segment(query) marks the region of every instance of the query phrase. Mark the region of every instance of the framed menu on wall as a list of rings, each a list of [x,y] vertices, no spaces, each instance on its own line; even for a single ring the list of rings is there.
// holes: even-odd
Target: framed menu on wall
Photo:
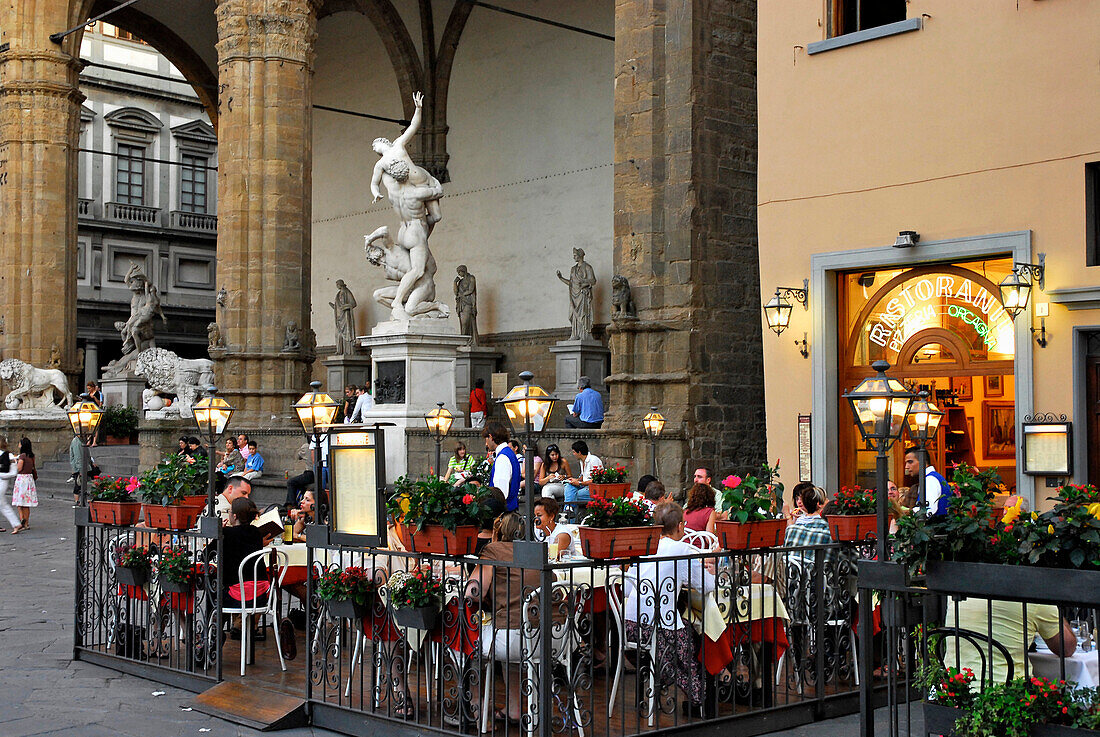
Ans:
[[[330,439],[328,457],[330,495],[330,543],[382,547],[387,544],[383,432],[375,427],[367,429],[350,426],[345,429],[335,425]]]
[[[798,415],[798,434],[799,472],[799,482],[811,481],[812,444],[811,446],[811,415]]]
[[[1022,424],[1023,442],[1023,473],[1030,475],[1059,476],[1068,476],[1073,474],[1073,459],[1072,424],[1062,416],[1059,421],[1045,421],[1045,417],[1038,421],[1028,421],[1032,418],[1026,418]]]

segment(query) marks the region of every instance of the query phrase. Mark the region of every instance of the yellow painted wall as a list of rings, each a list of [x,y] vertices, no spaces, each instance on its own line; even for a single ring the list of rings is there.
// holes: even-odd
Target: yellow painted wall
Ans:
[[[924,17],[923,29],[808,56],[807,44],[824,39],[825,3],[819,0],[760,3],[758,55],[760,135],[759,216],[762,294],[769,294],[778,285],[800,285],[810,274],[810,254],[890,245],[899,229],[917,230],[926,241],[1030,229],[1034,251],[1047,253],[1047,290],[1100,284],[1100,268],[1085,267],[1084,164],[1100,159],[1100,3],[1090,0],[969,0],[912,0],[907,17]],[[795,308],[790,330],[779,338],[765,333],[769,457],[797,457],[796,415],[813,411],[809,361],[803,360],[791,342],[811,330],[811,314]],[[1100,311],[1074,311],[1052,303],[1047,323],[1049,346],[1035,349],[1035,410],[1072,414],[1072,325],[1100,325]]]

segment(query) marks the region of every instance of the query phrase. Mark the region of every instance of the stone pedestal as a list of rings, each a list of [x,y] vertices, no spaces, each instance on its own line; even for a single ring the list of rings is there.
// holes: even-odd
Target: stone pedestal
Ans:
[[[371,356],[366,354],[354,355],[333,355],[322,360],[325,370],[325,389],[333,396],[342,395],[343,387],[352,384],[356,386],[371,385],[372,381]]]
[[[470,338],[459,334],[446,320],[426,319],[405,321],[389,321],[378,324],[370,335],[358,338],[361,347],[370,350],[375,407],[365,413],[365,424],[394,423],[385,431],[386,453],[386,482],[391,483],[402,475],[424,475],[428,468],[408,468],[405,427],[424,427],[424,416],[440,402],[455,415],[454,428],[464,427],[464,414],[456,405],[456,368],[458,348],[468,345]]]
[[[100,383],[104,398],[104,405],[122,405],[141,409],[143,405],[142,393],[146,386],[146,378],[129,375],[125,375],[115,378],[103,378]]]
[[[484,379],[486,395],[490,395],[491,378],[504,354],[488,347],[467,346],[458,347],[456,370],[456,390],[457,406],[464,414],[469,415],[469,396],[474,387],[475,381],[479,378]]]
[[[556,383],[554,394],[563,400],[563,406],[570,403],[577,392],[578,381],[581,376],[586,376],[591,380],[592,388],[601,394],[605,408],[608,407],[609,394],[605,379],[610,351],[597,341],[590,339],[559,341],[548,350],[555,355]]]

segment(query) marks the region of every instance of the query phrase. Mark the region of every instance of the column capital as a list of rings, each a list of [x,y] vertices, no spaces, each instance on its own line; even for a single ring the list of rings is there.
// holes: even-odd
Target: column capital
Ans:
[[[216,11],[218,34],[217,48],[219,65],[236,60],[260,58],[293,63],[312,69],[317,12],[322,4],[320,0],[218,0]]]

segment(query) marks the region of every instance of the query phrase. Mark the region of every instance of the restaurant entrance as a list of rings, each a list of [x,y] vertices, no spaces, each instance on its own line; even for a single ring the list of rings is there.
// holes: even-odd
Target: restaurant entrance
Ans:
[[[1013,321],[1000,303],[997,284],[1012,270],[1010,257],[967,262],[847,272],[839,275],[839,395],[873,373],[868,366],[875,360],[889,361],[892,375],[901,379],[912,391],[926,390],[945,413],[939,433],[929,444],[929,462],[942,472],[955,462],[997,469],[1010,490],[1015,484],[1015,350]],[[838,431],[840,484],[874,487],[875,453],[862,445],[843,405]],[[892,450],[891,477],[900,487],[915,484],[917,479],[903,477],[904,444]]]

